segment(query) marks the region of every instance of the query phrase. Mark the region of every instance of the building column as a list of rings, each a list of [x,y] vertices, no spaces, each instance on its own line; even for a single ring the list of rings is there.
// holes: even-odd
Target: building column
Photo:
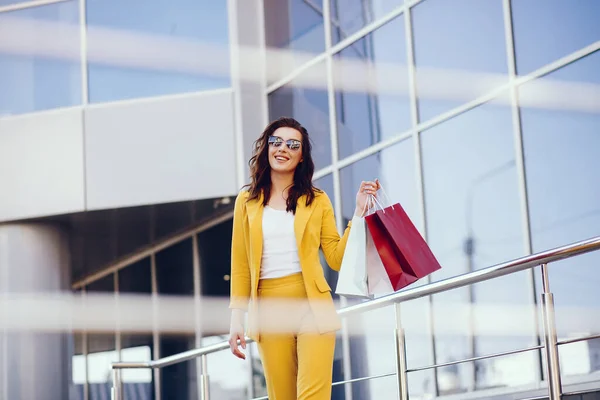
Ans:
[[[5,301],[0,306],[0,317],[3,317],[0,335],[0,400],[33,399],[61,400],[69,398],[68,390],[71,379],[70,369],[71,359],[67,343],[69,332],[27,328],[27,322],[40,318],[40,312],[36,313],[35,305],[23,306],[23,310],[15,310],[16,305],[5,302],[14,299],[33,299],[33,296],[58,294],[68,289],[70,270],[68,236],[58,228],[50,225],[18,223],[20,224],[0,224],[0,295]]]

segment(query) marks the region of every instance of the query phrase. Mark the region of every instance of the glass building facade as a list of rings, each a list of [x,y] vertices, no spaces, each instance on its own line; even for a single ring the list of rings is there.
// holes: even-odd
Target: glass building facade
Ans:
[[[252,102],[265,100],[268,119],[291,115],[307,127],[312,139],[316,169],[315,184],[331,197],[340,229],[353,217],[355,193],[361,181],[378,177],[387,193],[386,204],[401,203],[444,267],[415,285],[423,285],[566,244],[600,235],[600,3],[595,0],[265,0],[252,2],[260,6],[261,17],[255,21],[262,33],[264,68],[257,72],[261,99],[243,97],[237,105],[242,113]],[[242,6],[237,1],[138,0],[71,0],[42,3],[0,0],[0,136],[2,118],[72,107],[99,107],[114,103],[224,89],[237,91],[249,71],[230,67],[243,44],[231,37],[242,16],[231,10]],[[109,295],[118,310],[120,296],[151,302],[160,297],[185,302],[175,328],[158,324],[139,332],[121,332],[121,320],[111,329],[79,329],[68,335],[70,354],[69,399],[96,400],[109,398],[111,361],[148,361],[227,339],[227,328],[203,328],[201,297],[228,297],[232,203],[229,197],[142,205],[44,217],[67,228],[69,233],[74,297]],[[405,303],[398,308],[406,332],[409,369],[540,345],[539,303],[541,280],[538,272],[526,271]],[[409,398],[424,400],[439,397],[513,399],[538,390],[546,379],[542,352],[538,350],[409,373]],[[396,399],[394,331],[398,309],[392,306],[351,318],[339,335],[334,366],[334,380],[376,377],[334,387],[332,399]],[[555,297],[559,339],[600,333],[595,316],[600,303],[600,252],[552,264],[548,272]],[[128,371],[123,375],[126,399],[199,399],[200,362],[191,361],[155,371]],[[267,395],[256,346],[251,344],[249,361],[237,361],[227,351],[208,356],[212,398],[238,400]],[[600,390],[600,341],[594,340],[560,347],[563,384],[576,388]],[[336,273],[326,268],[327,278],[335,288]],[[232,160],[246,164],[232,148]]]

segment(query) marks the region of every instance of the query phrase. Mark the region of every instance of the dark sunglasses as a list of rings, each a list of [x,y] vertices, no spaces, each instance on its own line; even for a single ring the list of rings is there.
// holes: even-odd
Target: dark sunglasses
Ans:
[[[279,147],[284,143],[287,145],[288,149],[295,151],[299,150],[301,145],[301,141],[293,139],[288,139],[290,140],[285,141],[281,138],[277,136],[270,136],[268,140],[269,145],[273,146],[274,147]]]

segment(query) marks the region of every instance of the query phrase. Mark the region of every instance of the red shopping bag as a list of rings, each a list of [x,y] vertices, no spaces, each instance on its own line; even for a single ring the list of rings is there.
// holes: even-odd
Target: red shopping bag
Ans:
[[[441,268],[439,263],[429,247],[400,204],[397,203],[366,216],[365,220],[390,280],[395,291],[403,288]]]

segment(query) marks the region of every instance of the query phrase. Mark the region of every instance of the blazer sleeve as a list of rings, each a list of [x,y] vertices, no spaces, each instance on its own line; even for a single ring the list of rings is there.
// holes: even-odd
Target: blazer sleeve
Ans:
[[[351,221],[349,221],[343,234],[340,238],[337,228],[332,203],[328,196],[324,192],[320,195],[323,206],[323,209],[321,231],[321,246],[326,260],[329,267],[336,271],[340,270],[342,261],[351,227]]]
[[[230,286],[231,296],[229,308],[247,310],[251,291],[250,270],[248,258],[248,251],[243,230],[244,222],[246,219],[246,211],[245,202],[247,197],[246,192],[242,192],[237,196],[234,209],[231,254],[231,275]]]

